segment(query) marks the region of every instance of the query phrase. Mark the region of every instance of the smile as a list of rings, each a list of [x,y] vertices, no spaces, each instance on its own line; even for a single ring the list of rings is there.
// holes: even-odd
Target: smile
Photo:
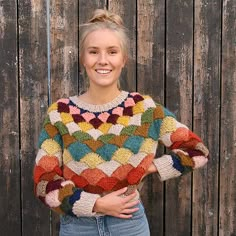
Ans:
[[[99,69],[95,70],[97,73],[102,74],[107,74],[111,72],[111,70]]]

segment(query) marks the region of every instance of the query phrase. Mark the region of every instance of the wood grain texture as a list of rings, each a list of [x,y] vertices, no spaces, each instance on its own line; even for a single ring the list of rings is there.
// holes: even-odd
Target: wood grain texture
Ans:
[[[220,205],[219,235],[223,236],[227,235],[234,236],[236,235],[236,167],[236,93],[236,40],[235,36],[236,28],[236,2],[233,0],[223,1],[223,8],[222,49],[222,96],[221,103],[222,101],[221,118],[221,149],[220,172],[220,185],[218,186],[220,191]]]
[[[194,46],[194,131],[200,135],[210,150],[210,156],[211,160],[206,167],[201,170],[194,171],[193,186],[193,231],[192,235],[217,235],[218,231],[217,222],[218,224],[218,182],[219,144],[220,90],[220,46],[221,10],[220,1],[216,0],[212,1],[204,1],[195,1],[195,23]]]
[[[177,119],[191,128],[192,114],[192,82],[193,64],[192,60],[193,46],[193,1],[186,0],[182,1],[172,1],[168,0],[166,3],[166,95],[166,105],[177,117]],[[165,216],[165,235],[191,235],[191,174],[166,182]]]
[[[164,50],[165,40],[165,6],[164,1],[151,1],[139,0],[137,7],[137,27],[138,31],[137,38],[137,86],[140,93],[151,95],[155,101],[164,104],[164,100],[165,58]],[[141,195],[147,214],[150,227],[151,235],[163,235],[164,227],[164,184],[160,182],[157,175],[153,175],[147,177],[144,181],[144,186],[143,184]],[[159,156],[163,153],[163,149],[158,150],[157,156]]]
[[[32,176],[36,153],[39,133],[47,107],[48,100],[47,79],[47,59],[46,14],[46,1],[34,1],[26,0],[19,2],[19,56],[20,96],[20,103],[21,157],[22,209],[22,235],[46,235],[50,235],[50,217],[49,210],[39,201],[35,199],[33,188],[33,180]]]
[[[103,9],[107,8],[107,1],[105,0],[79,0],[79,25],[84,23],[88,21],[95,9]],[[81,72],[79,75],[79,92],[81,93],[87,90],[86,85],[87,84]]]
[[[0,81],[0,101],[1,99],[0,112],[0,160],[0,219],[1,223],[0,228],[1,235],[16,235],[21,232],[20,183],[20,166],[19,143],[19,126],[18,121],[19,117],[18,106],[19,97],[18,88],[18,74],[17,51],[17,5],[16,1],[6,2],[8,1],[1,1],[0,4]]]
[[[126,67],[123,69],[120,80],[121,85],[121,89],[127,90],[130,91],[136,91],[136,16],[136,1],[132,1],[122,0],[118,1],[114,0],[109,0],[108,4],[108,8],[110,11],[115,13],[121,16],[124,22],[125,26],[128,30],[128,34],[130,41],[128,46],[129,48],[129,59],[128,59]]]

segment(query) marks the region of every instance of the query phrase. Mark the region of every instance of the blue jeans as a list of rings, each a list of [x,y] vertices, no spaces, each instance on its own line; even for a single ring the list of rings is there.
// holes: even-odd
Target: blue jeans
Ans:
[[[124,236],[149,236],[150,234],[149,227],[145,212],[142,204],[140,203],[138,207],[140,208],[137,212],[133,213],[133,217],[129,219],[122,219],[110,216],[86,217],[80,217],[78,218],[67,215],[61,216],[60,223],[60,231],[59,235],[62,236]]]

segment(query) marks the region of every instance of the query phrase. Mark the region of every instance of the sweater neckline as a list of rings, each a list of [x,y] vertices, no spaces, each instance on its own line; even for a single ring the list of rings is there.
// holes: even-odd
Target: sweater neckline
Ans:
[[[102,112],[110,110],[116,107],[121,104],[121,103],[125,101],[125,100],[128,96],[129,92],[125,91],[122,90],[120,94],[112,100],[110,102],[102,104],[97,105],[85,102],[86,101],[81,100],[78,96],[73,96],[68,98],[79,108],[81,108],[88,111],[93,112]]]

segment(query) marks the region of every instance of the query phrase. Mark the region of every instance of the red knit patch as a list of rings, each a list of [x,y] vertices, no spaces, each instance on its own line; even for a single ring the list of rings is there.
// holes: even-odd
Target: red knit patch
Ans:
[[[136,184],[140,181],[142,177],[145,173],[145,171],[142,167],[138,167],[130,171],[127,177],[128,183],[132,185]]]
[[[86,186],[85,186],[83,190],[90,193],[100,194],[104,192],[104,189],[98,186],[88,185]]]
[[[85,120],[81,115],[77,114],[73,114],[72,116],[75,123],[84,122]]]
[[[115,178],[120,180],[120,181],[124,180],[127,176],[127,172],[128,174],[133,168],[134,167],[130,164],[125,164],[127,165],[123,165],[118,168],[113,172],[112,177],[116,177]]]
[[[105,190],[105,191],[109,191],[113,189],[113,187],[117,184],[118,180],[116,178],[110,177],[104,177],[106,178],[102,178],[97,184],[97,186],[99,186]]]
[[[133,114],[133,107],[126,107],[125,109],[124,107],[123,114],[125,116],[132,116]]]
[[[88,183],[92,185],[96,185],[99,180],[105,177],[107,177],[107,176],[104,172],[99,169],[93,168],[95,169],[88,169],[84,170],[81,174],[82,177],[88,181]]]
[[[100,119],[96,118],[94,118],[90,120],[89,123],[92,124],[95,129],[96,129],[103,123]]]
[[[116,185],[113,187],[113,191],[115,191],[128,186],[128,183],[126,179],[122,181],[118,181]]]
[[[35,166],[34,171],[34,181],[36,184],[40,181],[40,177],[45,173],[45,171],[42,167],[38,166]]]
[[[54,190],[59,189],[61,188],[61,184],[62,180],[60,179],[58,180],[52,181],[47,184],[46,189],[46,193],[48,193]]]
[[[189,140],[189,134],[188,129],[184,128],[185,127],[181,127],[179,128],[174,132],[171,134],[170,138],[172,142],[173,143],[181,141],[185,141]]]
[[[144,100],[144,99],[141,95],[137,94],[133,97],[133,98],[135,102],[136,103],[140,101]]]
[[[58,112],[62,113],[61,112],[69,113],[70,109],[69,111],[69,106],[67,104],[60,102],[58,102],[58,110],[57,108]]]
[[[80,176],[76,175],[74,176],[73,176],[71,180],[74,182],[77,187],[82,188],[84,188],[87,184],[88,186],[88,181],[84,178]]]
[[[117,122],[118,117],[119,119],[119,115],[115,114],[112,114],[108,117],[107,122],[108,123],[116,124]]]
[[[146,156],[141,162],[138,166],[139,167],[144,168],[142,169],[147,170],[151,164],[154,158],[154,154],[150,154]]]

